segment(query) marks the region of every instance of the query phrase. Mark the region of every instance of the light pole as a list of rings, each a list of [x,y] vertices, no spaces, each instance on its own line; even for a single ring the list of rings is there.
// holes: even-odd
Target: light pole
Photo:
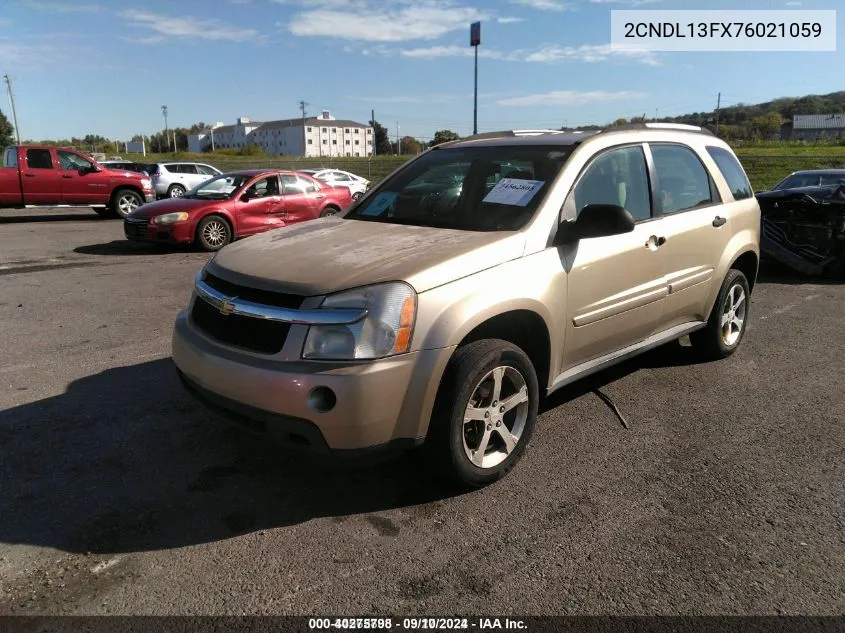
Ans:
[[[8,94],[12,113],[17,144],[20,145],[20,135],[13,94],[12,89],[12,84],[11,79],[7,73],[4,77],[7,84],[8,90]]]
[[[168,118],[168,109],[167,105],[162,105],[161,108],[163,115],[165,123],[165,136],[167,140],[168,144],[168,150],[170,150],[170,141],[168,123],[167,116]]]
[[[481,22],[480,21],[471,24],[470,35],[471,45],[474,49],[474,55],[475,59],[474,66],[474,103],[473,126],[473,135],[477,134],[477,105],[478,83],[478,47],[481,42]]]

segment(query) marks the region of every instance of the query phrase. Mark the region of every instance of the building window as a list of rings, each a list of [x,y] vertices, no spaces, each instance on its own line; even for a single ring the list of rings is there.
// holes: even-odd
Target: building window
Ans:
[[[360,153],[359,152],[355,152],[354,155],[355,157],[359,157],[360,155]]]
[[[349,139],[346,139],[345,141],[345,145],[349,145],[351,144]]]
[[[359,145],[360,143],[361,142],[357,139],[355,139],[354,143],[355,145]]]
[[[312,132],[312,128],[311,127],[307,127],[306,129],[308,133]]]
[[[337,140],[335,139],[333,139],[332,142],[333,145],[337,145]]]
[[[355,134],[359,134],[360,133],[360,129],[359,128],[355,128],[354,131]]]
[[[310,145],[314,144],[312,139],[308,139],[307,143]]]
[[[344,132],[348,134],[349,132],[350,134],[350,130],[349,128],[345,128]]]
[[[327,145],[328,143],[327,139],[323,139],[322,142],[322,144]]]
[[[322,128],[322,132],[327,132],[328,130],[328,128],[324,127]]]

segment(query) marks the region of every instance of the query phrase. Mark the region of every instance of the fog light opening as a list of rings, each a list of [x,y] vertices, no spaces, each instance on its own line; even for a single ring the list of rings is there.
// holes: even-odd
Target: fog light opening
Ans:
[[[325,413],[333,409],[336,404],[337,400],[335,393],[329,387],[317,387],[311,391],[307,399],[308,405],[312,410],[322,413]]]

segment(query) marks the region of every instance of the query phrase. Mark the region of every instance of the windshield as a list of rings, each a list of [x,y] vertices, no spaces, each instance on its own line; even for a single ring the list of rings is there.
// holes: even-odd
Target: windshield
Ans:
[[[503,146],[492,147],[453,148],[433,151],[410,163],[407,168],[380,185],[374,195],[344,216],[348,219],[481,231],[518,230],[531,219],[571,152],[571,147],[553,146]]]
[[[204,199],[218,199],[220,200],[232,198],[241,187],[251,179],[251,176],[239,174],[225,174],[207,180],[184,194],[183,198]]]

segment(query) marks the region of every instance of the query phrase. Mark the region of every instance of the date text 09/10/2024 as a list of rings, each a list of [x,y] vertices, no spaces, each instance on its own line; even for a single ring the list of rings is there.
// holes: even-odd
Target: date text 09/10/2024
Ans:
[[[522,620],[516,619],[491,617],[487,618],[399,618],[380,617],[378,618],[310,618],[308,622],[308,630],[330,630],[334,629],[353,630],[472,630],[526,630],[528,625]]]

